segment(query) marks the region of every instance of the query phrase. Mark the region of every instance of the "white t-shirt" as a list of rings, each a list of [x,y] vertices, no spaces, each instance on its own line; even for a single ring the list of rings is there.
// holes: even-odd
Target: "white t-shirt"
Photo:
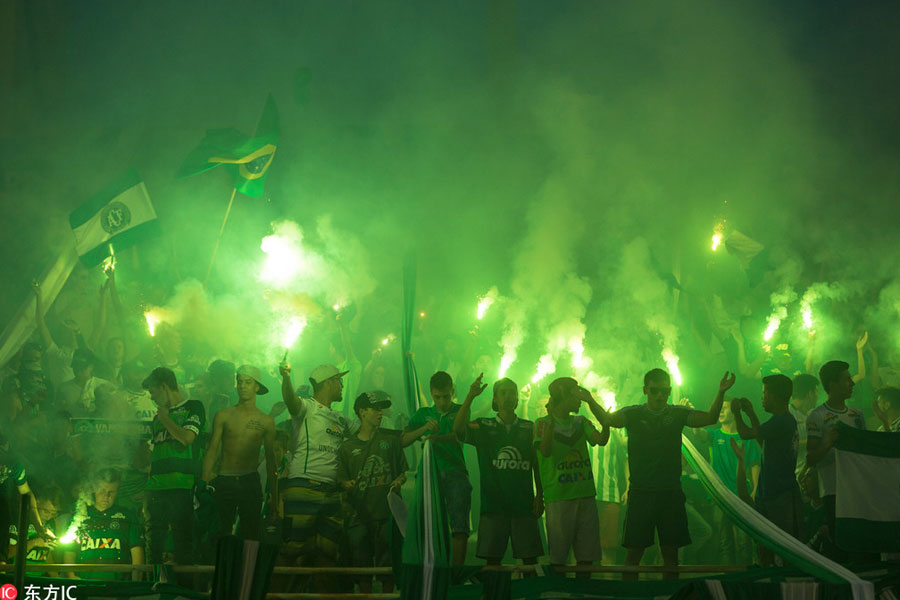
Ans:
[[[154,417],[158,412],[158,408],[151,398],[149,391],[145,390],[138,391],[126,391],[127,395],[127,402],[135,420],[142,421],[152,421]]]
[[[839,421],[854,428],[866,430],[865,420],[861,411],[847,406],[844,411],[836,411],[826,404],[822,404],[811,411],[806,421],[808,439],[816,438],[822,440],[827,436],[829,431],[835,427]],[[816,466],[819,478],[820,493],[824,496],[836,495],[836,483],[834,450],[830,449]]]
[[[299,414],[293,416],[293,422],[295,445],[288,473],[289,478],[304,478],[326,483],[336,483],[337,465],[337,453],[341,444],[349,434],[350,427],[348,421],[341,413],[325,406],[310,398],[300,398],[301,408]]]

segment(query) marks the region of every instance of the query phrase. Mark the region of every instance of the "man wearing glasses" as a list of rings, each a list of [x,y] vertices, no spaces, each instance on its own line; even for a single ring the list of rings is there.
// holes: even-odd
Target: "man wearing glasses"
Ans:
[[[654,543],[654,532],[658,533],[660,552],[666,567],[678,567],[678,548],[691,544],[685,508],[685,497],[681,488],[681,434],[684,427],[705,427],[716,423],[722,408],[725,392],[733,386],[736,377],[727,371],[720,382],[719,390],[709,410],[705,412],[667,404],[672,388],[669,374],[661,369],[654,369],[645,374],[643,391],[648,403],[626,407],[612,414],[606,413],[604,425],[626,429],[628,433],[629,488],[622,545],[627,549],[625,565],[631,566],[639,565],[645,549]],[[664,578],[677,579],[677,572],[664,572]],[[625,573],[622,579],[637,579],[637,573]]]

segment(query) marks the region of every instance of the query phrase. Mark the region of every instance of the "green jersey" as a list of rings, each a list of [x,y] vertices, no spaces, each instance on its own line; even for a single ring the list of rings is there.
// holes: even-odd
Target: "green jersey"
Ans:
[[[379,428],[370,440],[362,440],[356,435],[344,441],[338,452],[338,471],[337,478],[339,482],[354,480],[357,484],[347,495],[347,499],[354,509],[350,524],[368,523],[379,520],[387,520],[390,516],[388,501],[389,485],[397,478],[408,470],[407,461],[401,445],[401,432]]]
[[[533,478],[534,455],[533,436],[534,422],[518,418],[509,426],[495,416],[494,418],[478,418],[468,423],[465,442],[476,447],[479,465],[481,490],[481,513],[506,515],[519,517],[532,514],[534,497]]]
[[[449,411],[442,415],[434,406],[424,407],[417,410],[411,418],[407,427],[407,431],[419,429],[427,423],[429,419],[435,419],[439,425],[439,429],[430,435],[436,435],[452,433],[456,415],[461,405],[452,403]],[[434,443],[434,455],[438,471],[444,471],[459,470],[466,471],[465,461],[461,444],[454,442],[450,443]]]
[[[35,543],[26,551],[26,564],[39,564],[46,563],[51,551],[49,544],[37,532],[34,525],[29,523],[26,544],[35,541]],[[16,523],[9,526],[9,543],[11,547],[17,545],[18,541],[18,533]],[[55,532],[58,530],[56,520],[53,519],[45,523],[45,526]],[[27,572],[27,576],[35,576],[39,577],[46,576],[43,572]]]
[[[556,419],[554,429],[550,456],[546,457],[539,451],[539,446],[544,437],[544,432],[551,417],[547,416],[538,419],[535,423],[534,447],[539,467],[545,503],[564,500],[595,497],[596,491],[588,448],[588,442],[596,429],[588,419],[580,415],[570,416],[563,420]]]
[[[87,506],[87,515],[78,527],[76,533],[76,563],[117,564],[131,564],[131,548],[142,547],[144,543],[142,528],[132,511],[118,505],[114,505],[102,512],[91,506]],[[92,578],[103,579],[117,579],[119,574],[98,572],[90,574]]]
[[[146,486],[146,490],[193,489],[198,456],[193,444],[186,446],[174,439],[156,415],[152,422],[152,451],[150,476]],[[175,424],[199,436],[205,424],[205,412],[202,404],[195,400],[187,400],[176,406],[169,409],[169,417]]]

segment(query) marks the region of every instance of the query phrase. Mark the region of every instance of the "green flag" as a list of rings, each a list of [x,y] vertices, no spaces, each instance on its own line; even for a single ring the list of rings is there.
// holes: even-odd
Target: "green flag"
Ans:
[[[279,115],[271,93],[267,98],[265,106],[254,136],[250,137],[233,128],[208,130],[205,137],[200,144],[188,157],[176,176],[182,178],[198,174],[222,165],[226,167],[231,174],[234,187],[243,194],[254,197],[259,197],[263,195],[265,179],[275,153],[279,139]]]

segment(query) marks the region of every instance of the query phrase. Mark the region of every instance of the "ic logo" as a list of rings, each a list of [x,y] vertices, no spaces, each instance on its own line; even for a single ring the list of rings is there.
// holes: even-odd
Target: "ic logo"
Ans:
[[[7,584],[0,585],[0,599],[5,600],[15,600],[18,594],[17,589],[13,584]]]

